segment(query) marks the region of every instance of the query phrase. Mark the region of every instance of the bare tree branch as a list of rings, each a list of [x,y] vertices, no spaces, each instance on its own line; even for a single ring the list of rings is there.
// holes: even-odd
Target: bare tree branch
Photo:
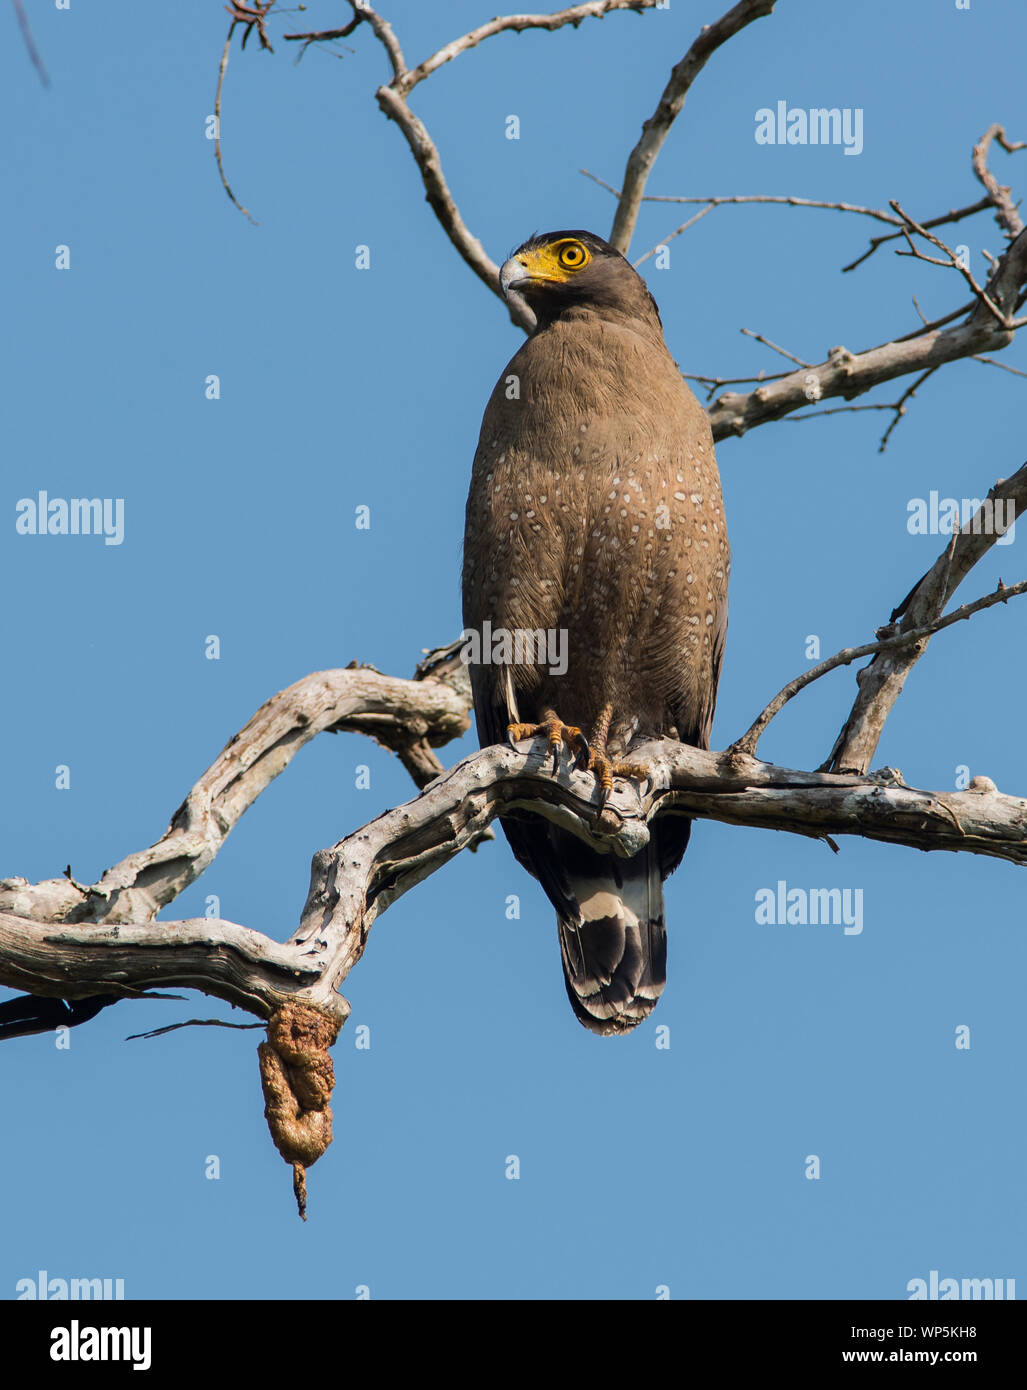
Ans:
[[[881,437],[878,448],[878,453],[884,453],[891,435],[901,420],[907,413],[906,403],[915,396],[917,390],[938,368],[933,366],[920,375],[903,393],[898,401],[889,403],[883,402],[852,406],[844,406],[810,412],[803,415],[793,415],[787,418],[788,423],[799,423],[809,420],[849,412],[880,410],[892,411],[894,416]],[[990,361],[990,359],[976,358],[973,360]],[[992,365],[1004,365],[996,363]]]
[[[489,257],[481,243],[468,229],[452,196],[443,172],[439,152],[423,122],[411,110],[404,95],[414,83],[406,84],[410,75],[399,43],[389,23],[363,0],[349,0],[356,21],[366,22],[385,49],[392,67],[393,77],[390,83],[377,88],[376,98],[383,113],[398,126],[407,142],[421,175],[427,200],[444,231],[464,261],[493,293],[503,301],[498,279],[499,267]],[[512,320],[528,332],[534,327],[534,318],[527,306],[518,296],[505,303]],[[315,39],[317,35],[290,35],[294,39]]]
[[[798,372],[750,377],[700,377],[707,388],[758,382],[748,395],[725,391],[706,409],[716,441],[835,397],[848,401],[895,377],[914,374],[919,378],[898,401],[837,408],[841,410],[888,409],[895,415],[881,442],[882,451],[919,385],[944,363],[1004,348],[1021,322],[1013,317],[1027,282],[1027,249],[1019,237],[993,265],[987,284],[982,287],[968,274],[977,301],[859,354],[837,346],[821,364],[801,364]],[[419,168],[428,203],[453,246],[479,279],[499,298],[498,267],[466,225],[444,175],[439,151],[422,120],[411,109],[406,99],[412,89],[446,63],[498,33],[531,29],[553,30],[622,9],[650,9],[649,0],[594,0],[547,14],[508,15],[495,18],[443,46],[412,70],[390,25],[366,0],[348,0],[354,17],[345,27],[286,36],[305,43],[342,37],[366,22],[385,49],[392,69],[392,81],[377,90],[376,99],[384,114],[399,126]],[[987,150],[995,138],[1008,150],[1015,149],[998,126],[990,127],[974,152],[974,167],[988,194],[976,204],[916,223],[894,203],[892,213],[857,204],[798,198],[790,195],[741,195],[695,199],[645,195],[648,173],[694,80],[714,50],[747,25],[774,10],[774,0],[742,0],[703,31],[676,67],[628,162],[621,191],[595,179],[619,198],[611,241],[625,250],[642,201],[698,202],[703,210],[671,234],[675,236],[715,206],[730,202],[771,202],[800,207],[815,207],[867,216],[897,228],[890,238],[914,231],[942,247],[929,229],[995,206],[1008,228],[1015,224],[1016,215],[1008,194],[987,171]],[[504,301],[512,320],[528,332],[535,326],[532,312],[518,295]],[[248,8],[236,5],[232,22],[255,23]],[[966,276],[966,270],[946,247],[949,263]],[[977,310],[987,308],[993,322],[983,322]],[[940,332],[969,312],[967,321]]]
[[[716,208],[724,205],[766,204],[840,211],[867,216],[900,227],[899,219],[880,210],[844,202],[816,200],[787,195],[692,196],[643,195],[641,202],[692,204],[704,205],[700,211],[666,235],[642,256],[632,263],[636,267],[651,257],[660,246],[666,245]],[[620,199],[622,192],[585,169],[578,171]],[[990,199],[981,199],[972,211],[981,210],[991,205]],[[942,218],[924,225],[935,225],[950,218]],[[901,231],[889,235],[900,236]],[[968,215],[968,209],[961,215]]]
[[[700,374],[681,373],[683,379],[700,383],[707,393],[706,397],[707,403],[716,392],[726,385],[760,383],[767,381],[782,379],[788,373],[767,373],[762,370],[757,375],[737,378],[708,377]]]
[[[775,715],[800,691],[829,672],[863,657],[906,647],[960,621],[967,620],[974,614],[1027,592],[1027,580],[1012,586],[1006,586],[1000,582],[996,590],[923,627],[900,633],[889,638],[853,648],[846,648],[791,680],[765,708],[742,737],[731,745],[731,750],[755,756],[760,737]]]
[[[418,84],[443,65],[496,34],[510,31],[519,33],[531,29],[541,29],[553,32],[569,24],[576,28],[587,18],[601,18],[614,10],[628,10],[639,12],[655,6],[659,0],[589,0],[550,14],[520,14],[497,17],[445,45],[416,67],[405,74],[397,85],[397,89],[404,97]]]
[[[852,203],[806,199],[787,195],[742,195],[703,197],[644,195],[640,201],[700,204],[703,212],[686,221],[637,260],[639,265],[714,207],[730,203],[767,203],[841,211],[882,221],[899,229],[871,240],[870,250],[844,269],[852,269],[886,241],[907,238],[912,230],[946,253],[944,262],[911,248],[918,258],[955,269],[969,282],[976,299],[928,323],[917,306],[923,326],[856,355],[844,348],[833,348],[825,363],[807,365],[802,372],[753,378],[682,374],[708,388],[707,401],[722,386],[759,381],[757,388],[747,395],[725,392],[707,410],[716,441],[807,407],[812,402],[839,396],[849,400],[894,377],[917,372],[919,377],[898,401],[815,411],[799,418],[871,409],[892,410],[895,416],[881,440],[882,453],[917,388],[944,363],[968,356],[981,357],[973,345],[978,337],[991,337],[991,330],[973,310],[983,308],[1009,336],[995,339],[996,347],[1008,346],[1013,331],[1025,322],[1012,316],[1024,301],[1023,287],[1027,282],[1027,251],[1021,237],[1023,225],[1011,201],[1009,189],[998,185],[985,163],[993,137],[1009,152],[1027,146],[1007,141],[1001,126],[991,126],[974,150],[974,171],[987,190],[987,196],[973,204],[917,222],[894,201],[891,212]],[[1015,239],[1000,259],[992,258],[988,284],[982,287],[952,250],[931,233],[929,229],[959,220],[994,207],[997,219]],[[581,172],[623,202],[622,192],[583,168]],[[969,313],[969,320],[948,334],[936,332]],[[916,344],[911,350],[897,345]],[[777,351],[768,339],[759,339]]]
[[[809,368],[813,365],[803,360],[774,343],[762,335],[743,327],[739,331],[744,335],[748,336],[782,356],[804,368]]]
[[[346,26],[326,31],[284,34],[286,41],[302,41],[305,49],[311,43],[333,40],[351,35],[360,23],[366,22],[386,51],[393,73],[393,80],[401,79],[408,69],[399,42],[390,24],[363,0],[347,0],[353,12],[353,18]]]
[[[549,753],[490,747],[434,779],[419,799],[391,811],[314,857],[310,890],[298,929],[284,945],[220,918],[155,923],[156,912],[202,872],[245,809],[317,731],[366,727],[367,717],[391,716],[394,739],[419,737],[440,743],[465,729],[467,692],[429,674],[453,665],[453,647],[431,655],[421,681],[400,681],[366,669],[316,673],[268,700],[199,780],[156,847],[125,859],[89,889],[63,878],[32,885],[19,878],[0,882],[0,982],[45,998],[136,997],[157,985],[197,987],[267,1019],[294,1005],[321,1012],[339,1024],[349,1010],[336,991],[364,949],[371,922],[396,898],[482,835],[495,815],[542,814],[597,847],[627,855],[646,844],[650,817],[673,810],[732,823],[784,828],[803,835],[862,834],[922,848],[962,849],[1027,863],[1025,803],[1008,798],[996,821],[981,819],[981,803],[913,792],[896,820],[880,796],[880,778],[793,772],[758,763],[745,752],[788,697],[787,688],[733,748],[715,755],[668,740],[632,752],[651,769],[645,790],[620,782],[597,825],[593,810],[595,777],[564,766],[556,781],[541,771]],[[927,642],[918,627],[935,630],[1027,588],[1002,589],[941,621],[911,622],[938,593],[946,597],[996,537],[966,528],[943,556],[943,583],[936,565],[906,604],[907,624],[875,645],[880,656],[911,665],[909,650]],[[988,496],[1027,505],[1027,464]],[[858,653],[845,653],[794,683],[797,689]],[[884,718],[875,705],[864,718]],[[945,806],[940,822],[931,808]]]
[[[913,632],[932,626],[967,573],[1001,536],[1002,528],[996,524],[997,504],[1002,504],[1004,517],[1018,517],[1027,507],[1027,463],[1010,478],[997,482],[971,520],[953,533],[952,540],[926,575],[892,614],[890,624],[878,631],[880,639]],[[885,722],[911,670],[927,648],[929,637],[925,636],[898,648],[883,649],[857,676],[860,692],[828,758],[822,766],[824,770],[862,772],[868,767],[875,754]]]
[[[216,161],[222,185],[231,201],[247,218],[254,226],[259,225],[248,209],[242,205],[229,185],[224,167],[221,140],[221,111],[223,86],[229,60],[232,37],[237,25],[243,23],[246,27],[242,42],[243,48],[254,24],[258,24],[262,46],[271,49],[264,30],[263,10],[259,12],[259,17],[251,19],[241,14],[239,5],[227,7],[232,18],[219,65],[215,104],[215,131],[214,140]]]
[[[850,271],[868,259],[883,243],[903,237],[901,220],[879,209],[844,202],[809,199],[790,195],[744,195],[696,197],[646,194],[641,202],[693,204],[705,205],[701,211],[673,230],[634,263],[635,267],[649,258],[659,246],[665,245],[688,229],[714,208],[727,205],[764,204],[837,211],[869,217],[900,228],[894,232],[871,238],[869,249],[855,261],[843,267],[842,271]],[[930,228],[958,221],[994,206],[993,199],[986,196],[973,204],[923,221],[922,226]],[[584,168],[580,172],[619,198],[621,192]]]
[[[840,211],[869,217],[897,227],[901,226],[901,219],[880,209],[839,201],[809,199],[792,195],[714,195],[694,196],[645,194],[640,202],[692,205],[706,205],[708,209],[725,205],[763,204]],[[970,208],[963,209],[925,223],[930,226],[959,218],[993,205],[991,198],[986,197]],[[620,200],[623,192],[586,169],[582,168],[578,171]],[[894,236],[902,235],[897,231]]]
[[[1025,228],[1017,208],[1012,202],[1010,187],[997,184],[997,180],[987,167],[987,159],[991,143],[994,138],[1008,154],[1027,147],[1027,141],[1012,142],[1007,139],[1004,128],[997,123],[990,126],[973,150],[972,165],[976,176],[988,192],[989,200],[996,208],[996,220],[1010,238],[1018,236]]]
[[[747,430],[810,405],[811,398],[817,400],[840,396],[848,401],[883,382],[984,352],[1005,347],[1013,340],[1013,329],[1000,324],[986,303],[978,302],[963,322],[942,332],[933,324],[856,354],[843,347],[832,349],[826,361],[763,384],[749,394],[723,393],[707,410],[715,440],[744,434]],[[1016,323],[1011,317],[1027,279],[1027,232],[1022,232],[999,260],[983,290],[1007,323]]]
[[[53,898],[10,879],[3,884],[19,911],[0,910],[0,984],[29,993],[1,1007],[0,1038],[83,1021],[118,998],[140,998],[155,985],[195,988],[242,1008],[267,1023],[267,1039],[257,1049],[272,1141],[291,1168],[299,1215],[306,1217],[306,1170],[331,1144],[334,1074],[330,1050],[351,1009],[338,989],[362,954],[373,922],[396,899],[485,833],[495,815],[542,814],[600,849],[623,855],[635,854],[649,839],[648,822],[660,812],[789,831],[823,840],[837,851],[832,836],[845,833],[928,849],[971,852],[1027,864],[1027,801],[999,794],[990,778],[976,778],[966,793],[933,793],[907,788],[892,770],[860,778],[789,771],[732,751],[711,753],[668,740],[632,751],[650,770],[645,788],[618,781],[597,822],[595,776],[565,766],[556,780],[548,774],[549,750],[491,747],[469,757],[434,782],[414,801],[388,812],[313,858],[310,889],[297,931],[283,944],[237,924],[213,917],[166,923],[120,917],[117,926],[80,921],[45,920]],[[134,902],[144,904],[148,893],[136,881]],[[209,793],[198,784],[185,807]]]
[[[841,201],[816,200],[790,195],[721,195],[699,196],[657,195],[645,194],[642,202],[685,204],[706,204],[713,206],[748,204],[764,204],[839,211],[866,216],[896,226],[901,226],[900,219],[882,210]],[[582,173],[619,197],[619,191],[582,168]],[[990,199],[981,199],[978,209],[990,206]]]
[[[986,365],[991,366],[1022,377],[1027,377],[1027,373],[1010,365],[985,356],[975,354],[972,359]]]
[[[702,209],[678,227],[667,236],[657,243],[641,256],[632,262],[633,268],[637,269],[642,264],[649,259],[676,237],[689,229],[713,210],[713,204]]]
[[[363,952],[372,923],[399,897],[465,848],[479,844],[495,816],[544,816],[595,847],[624,857],[648,843],[652,818],[670,813],[781,830],[825,840],[844,833],[913,847],[975,853],[1027,865],[1027,800],[1000,794],[991,779],[979,776],[963,794],[909,789],[892,769],[867,774],[887,714],[932,633],[1027,590],[1027,580],[941,616],[958,583],[997,537],[965,527],[870,645],[844,651],[788,684],[731,749],[713,754],[668,739],[631,751],[651,772],[643,785],[620,781],[597,818],[595,776],[564,766],[553,779],[543,749],[486,748],[446,771],[432,750],[467,729],[471,692],[456,644],[431,654],[414,681],[399,681],[366,667],[316,673],[272,697],[230,742],[193,788],[157,844],[127,856],[90,885],[66,875],[33,885],[20,877],[0,880],[0,982],[35,997],[2,1005],[0,1036],[84,1021],[111,1003],[169,985],[201,989],[268,1022],[268,1041],[260,1047],[261,1076],[273,1140],[292,1169],[301,1215],[305,1205],[305,1169],[331,1142],[331,1048],[350,1008],[338,990]],[[643,201],[695,202],[703,206],[669,240],[724,203],[763,202],[830,209],[870,217],[891,227],[854,266],[888,240],[903,237],[916,258],[959,270],[974,292],[970,304],[859,355],[834,347],[823,364],[807,364],[760,334],[745,332],[798,365],[799,371],[754,378],[700,378],[716,386],[758,381],[749,395],[723,393],[708,412],[717,440],[788,414],[818,399],[855,397],[893,376],[919,374],[897,403],[838,407],[895,411],[881,449],[919,386],[946,361],[993,351],[1011,342],[1027,284],[1027,232],[1009,193],[986,167],[991,143],[1016,151],[999,125],[991,126],[974,149],[973,168],[987,195],[975,205],[917,223],[894,201],[892,215],[867,207],[782,196],[657,200],[644,192],[653,165],[697,75],[722,43],[774,9],[775,0],[741,0],[699,35],[676,66],[627,163],[610,239],[626,252]],[[366,734],[398,754],[422,793],[315,855],[300,924],[284,944],[221,918],[158,923],[156,914],[207,868],[246,809],[316,733],[345,730]],[[285,36],[306,46],[343,38],[366,24],[384,50],[393,76],[375,93],[380,108],[406,138],[436,218],[469,268],[499,297],[498,268],[466,225],[444,175],[438,147],[407,101],[415,87],[448,62],[501,32],[552,31],[620,10],[644,11],[657,0],[589,0],[552,13],[499,16],[453,40],[410,69],[391,24],[366,0],[348,0],[353,17],[344,27]],[[830,756],[830,770],[798,772],[755,760],[761,732],[788,699],[827,671],[872,653],[855,704]],[[982,286],[930,229],[992,207],[1009,241]],[[217,165],[226,194],[250,218],[227,184],[220,141],[221,98],[235,26],[271,51],[265,20],[275,0],[232,1],[215,102]],[[1026,466],[990,492],[988,502],[1013,499],[1017,515],[1027,504]],[[515,322],[530,330],[531,313],[516,298],[507,306]],[[928,256],[914,244],[916,234],[949,258]],[[169,1027],[216,1025],[199,1019]]]
[[[118,999],[143,997],[157,985],[198,988],[268,1021],[268,1039],[258,1048],[269,1129],[282,1157],[291,1164],[298,1209],[305,1216],[306,1170],[331,1143],[333,1073],[330,1051],[350,1006],[337,990],[363,952],[372,923],[392,902],[456,854],[482,840],[495,815],[541,814],[607,852],[630,856],[647,843],[651,818],[667,812],[780,829],[825,840],[835,850],[833,835],[852,834],[929,849],[964,850],[1027,864],[1027,801],[999,795],[989,778],[977,778],[965,794],[928,793],[907,788],[895,772],[858,776],[795,772],[758,762],[738,748],[759,738],[755,729],[724,754],[711,754],[668,739],[631,752],[650,770],[646,784],[618,783],[597,820],[595,776],[565,767],[556,780],[544,772],[548,751],[489,747],[434,779],[413,803],[393,809],[313,858],[310,888],[297,931],[283,944],[222,918],[156,923],[156,912],[203,872],[244,810],[317,731],[356,729],[400,750],[444,742],[466,728],[469,691],[456,643],[430,654],[413,682],[397,681],[367,668],[314,674],[269,700],[229,744],[177,811],[165,836],[149,850],[129,856],[89,887],[67,877],[32,885],[19,878],[0,882],[0,983],[29,993],[0,1007],[0,1038],[84,1021]],[[1024,584],[993,596],[997,603],[1026,588]],[[416,778],[434,770],[414,760]],[[885,641],[877,657],[899,646]]]
[[[430,749],[464,733],[469,726],[470,691],[465,668],[450,660],[438,676],[412,681],[390,677],[368,668],[315,672],[269,699],[230,741],[173,815],[169,829],[153,846],[126,856],[87,888],[61,877],[31,885],[19,878],[0,879],[0,911],[64,922],[116,924],[149,921],[207,868],[242,815],[303,746],[322,731],[368,732],[382,745],[408,754],[419,786],[444,770],[437,760],[429,761]]]
[[[956,222],[992,206],[991,198],[984,198],[973,204],[923,221],[921,225],[927,229]],[[902,237],[902,230],[892,233],[884,234],[871,238],[868,249],[854,261],[842,267],[843,274],[849,272],[857,268],[873,255],[880,246],[888,242]]]
[[[498,17],[443,46],[414,69],[408,68],[393,30],[386,20],[364,0],[348,0],[353,10],[353,21],[343,29],[285,35],[287,39],[307,44],[351,34],[359,21],[368,23],[388,53],[393,75],[391,82],[378,88],[376,98],[382,112],[400,128],[420,172],[428,203],[447,236],[469,268],[505,304],[512,320],[528,333],[534,328],[534,316],[519,295],[504,300],[498,282],[499,268],[466,225],[446,181],[439,152],[424,123],[411,109],[406,99],[413,88],[446,63],[497,33],[534,29],[555,30],[570,24],[575,27],[588,17],[600,18],[615,10],[641,11],[654,6],[657,0],[591,0],[551,14],[533,14]]]
[[[137,1034],[128,1035],[125,1040],[152,1039],[183,1028],[196,1026],[203,1027],[218,1027],[230,1030],[248,1030],[261,1029],[265,1026],[262,1022],[252,1023],[234,1023],[226,1020],[210,1019],[190,1019]],[[145,998],[154,998],[153,994],[147,994]]]
[[[609,240],[612,245],[626,255],[632,239],[649,174],[675,119],[683,108],[688,91],[712,54],[724,43],[749,24],[772,13],[776,0],[741,0],[712,25],[704,27],[683,58],[674,68],[653,114],[644,123],[641,136],[629,157],[622,182],[622,189]]]
[[[960,257],[940,239],[905,213],[896,200],[892,200],[891,205],[904,220],[903,235],[910,249],[896,252],[900,256],[909,255],[932,264],[957,270],[966,280],[978,300],[986,306],[1002,327],[1012,330],[1023,325],[1027,320],[1014,321],[1011,316],[1003,313],[976,280],[969,268]],[[946,254],[946,260],[928,256],[916,248],[909,233],[910,228]]]
[[[481,243],[467,228],[453,198],[443,173],[439,153],[425,126],[390,84],[377,89],[376,98],[381,109],[402,131],[421,174],[427,200],[444,231],[463,259],[490,290],[503,300],[499,284],[499,266],[489,257]],[[528,332],[534,327],[534,317],[518,295],[505,302],[513,322]]]
[[[879,443],[878,453],[884,453],[891,435],[907,412],[907,402],[914,398],[917,390],[939,369],[933,367],[928,369],[916,378],[913,382],[902,394],[897,402],[890,408],[895,411],[894,417],[887,427]]]
[[[300,1002],[341,1024],[350,1011],[337,990],[363,952],[372,923],[398,898],[465,848],[497,815],[540,814],[603,851],[628,857],[648,843],[650,820],[657,814],[675,813],[732,824],[777,829],[814,838],[848,834],[920,848],[975,853],[1027,865],[1027,800],[997,793],[983,780],[964,793],[930,792],[906,787],[893,771],[869,775],[838,775],[784,769],[733,751],[709,752],[666,739],[632,751],[650,770],[646,788],[618,780],[597,825],[595,814],[596,778],[565,764],[555,780],[549,775],[546,749],[514,750],[498,744],[468,756],[410,803],[393,809],[313,857],[310,890],[298,930],[284,944],[222,919],[121,923],[116,933],[0,912],[0,983],[44,996],[71,998],[104,990],[140,992],[156,984],[199,988],[264,1018]]]

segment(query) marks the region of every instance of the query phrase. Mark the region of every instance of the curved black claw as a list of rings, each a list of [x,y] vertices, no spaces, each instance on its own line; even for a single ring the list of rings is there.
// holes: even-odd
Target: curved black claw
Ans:
[[[555,777],[558,773],[561,745],[559,742],[553,746],[553,756],[552,775]]]
[[[508,727],[507,731],[506,740],[509,747],[515,751],[516,751],[516,742],[512,731],[512,727]]]

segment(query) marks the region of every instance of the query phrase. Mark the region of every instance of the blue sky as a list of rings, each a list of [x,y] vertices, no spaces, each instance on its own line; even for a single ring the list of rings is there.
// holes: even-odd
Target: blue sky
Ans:
[[[799,837],[705,823],[667,889],[670,979],[654,1019],[624,1039],[598,1039],[577,1025],[564,994],[552,908],[500,841],[450,864],[387,911],[344,989],[354,1011],[336,1046],[335,1144],[309,1174],[310,1221],[302,1226],[263,1119],[254,1032],[188,1030],[126,1043],[127,1033],[232,1012],[216,1001],[124,1003],[74,1032],[65,1052],[44,1035],[0,1048],[2,1297],[36,1274],[124,1278],[128,1297],[449,1297],[671,1297],[901,1298],[917,1276],[996,1277],[1024,1280],[1023,1125],[1023,882],[1011,865],[842,839],[840,856]],[[272,22],[275,55],[233,48],[222,110],[226,169],[256,228],[224,196],[205,133],[228,16],[211,0],[173,23],[155,6],[28,5],[53,86],[44,91],[7,12],[0,86],[12,142],[5,183],[5,415],[0,558],[6,662],[0,874],[87,879],[158,837],[194,780],[266,697],[311,671],[363,660],[399,676],[460,630],[459,574],[464,502],[482,408],[521,336],[435,224],[404,141],[373,101],[387,64],[369,31],[297,63],[282,30],[338,24],[347,7],[319,5]],[[1016,84],[996,84],[993,55],[1024,49],[1027,15],[1017,0],[831,6],[787,0],[715,55],[691,92],[648,186],[657,194],[780,193],[885,206],[891,197],[922,218],[978,199],[969,152],[991,121],[1027,139]],[[729,743],[805,661],[808,634],[825,654],[869,639],[944,544],[906,531],[907,503],[930,494],[977,496],[1023,463],[1023,379],[964,361],[928,381],[881,456],[884,411],[767,425],[718,447],[733,553],[730,632],[713,745]],[[615,183],[673,64],[719,8],[673,0],[667,12],[617,14],[574,31],[500,35],[442,69],[414,92],[466,221],[497,262],[536,228],[609,228],[614,201],[578,169]],[[964,301],[955,274],[883,253],[842,276],[876,227],[838,213],[730,206],[672,243],[669,269],[644,268],[682,370],[735,377],[782,366],[743,326],[814,362],[839,343],[856,351],[916,327],[911,294],[931,318]],[[224,916],[284,940],[298,923],[313,853],[414,792],[400,765],[366,739],[315,739],[249,811],[209,871],[161,916],[198,916],[215,893]],[[910,785],[951,789],[962,764],[1012,793],[1027,790],[1022,724],[1026,609],[1011,603],[936,637],[890,718],[874,764],[899,766]],[[836,672],[792,702],[761,742],[763,757],[796,768],[823,761],[856,691],[852,670]],[[125,541],[17,535],[16,502],[38,493],[125,498]],[[756,145],[753,113],[776,104],[862,108],[864,150]],[[777,885],[862,889],[864,931],[756,924],[755,893]],[[479,2],[386,6],[411,63],[493,14]],[[960,591],[963,600],[1024,576],[1022,540],[995,549]],[[983,215],[950,230],[982,276],[1001,234]],[[648,204],[631,250],[638,257],[687,215]],[[998,179],[1027,189],[1027,156],[994,151]],[[452,763],[475,747],[470,736],[441,754]],[[209,633],[221,637],[221,660],[203,658]],[[371,1028],[371,1050],[355,1050],[357,1024]],[[371,247],[371,270],[354,268],[356,246]],[[1001,360],[1027,370],[1019,342]]]

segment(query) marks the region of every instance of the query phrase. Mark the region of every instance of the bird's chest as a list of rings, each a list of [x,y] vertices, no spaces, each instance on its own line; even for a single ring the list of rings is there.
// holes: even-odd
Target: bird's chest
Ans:
[[[468,510],[467,564],[474,562],[479,587],[489,615],[510,625],[545,626],[579,605],[587,590],[603,586],[624,562],[642,554],[651,490],[639,469],[621,465],[632,460],[645,461],[629,429],[611,440],[610,422],[579,411],[548,431],[520,430],[517,437],[483,439],[476,471],[478,477]]]
[[[652,597],[663,569],[672,572],[671,548],[690,549],[701,509],[692,499],[707,492],[692,475],[696,465],[688,440],[692,419],[681,417],[677,374],[656,391],[631,337],[615,353],[606,339],[587,348],[555,332],[541,345],[532,340],[511,362],[492,397],[484,419],[468,499],[464,575],[465,608],[471,622],[486,618],[502,626],[539,628],[565,623],[592,631],[599,613],[630,624]],[[659,359],[656,365],[670,372],[673,366]]]

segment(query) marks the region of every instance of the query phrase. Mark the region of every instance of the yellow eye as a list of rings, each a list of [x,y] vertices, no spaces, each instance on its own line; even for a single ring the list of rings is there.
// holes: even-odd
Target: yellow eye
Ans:
[[[581,268],[587,263],[589,256],[584,246],[578,242],[569,242],[560,249],[558,256],[559,264],[568,270],[576,270]]]

